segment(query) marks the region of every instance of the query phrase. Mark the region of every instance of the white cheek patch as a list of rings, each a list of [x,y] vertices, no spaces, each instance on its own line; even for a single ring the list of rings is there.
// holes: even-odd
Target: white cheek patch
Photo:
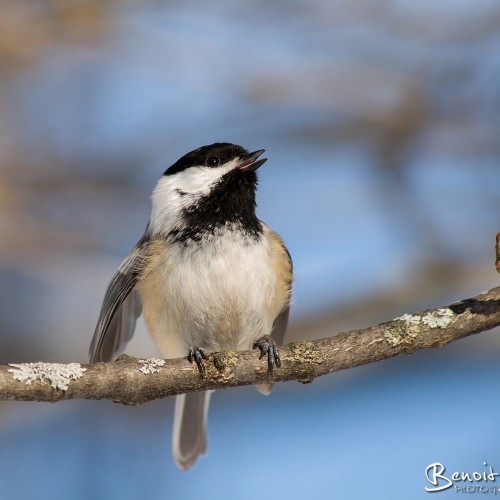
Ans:
[[[196,166],[188,168],[173,175],[161,176],[152,194],[152,213],[150,223],[150,227],[153,233],[160,232],[167,233],[180,223],[182,210],[194,204],[202,197],[208,194],[222,177],[237,166],[237,160],[235,159],[221,166],[217,167]]]
[[[212,188],[220,179],[224,175],[236,167],[236,161],[234,160],[222,166],[216,167],[192,167],[172,176],[166,176],[173,187],[198,198],[209,193]]]

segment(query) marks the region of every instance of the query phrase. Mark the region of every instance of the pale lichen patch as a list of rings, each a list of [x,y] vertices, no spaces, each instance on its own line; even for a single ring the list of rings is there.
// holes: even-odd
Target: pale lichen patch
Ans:
[[[216,352],[218,353],[214,353],[213,358],[214,364],[217,369],[221,371],[223,370],[230,369],[234,367],[238,364],[238,356],[228,353]]]
[[[395,319],[386,330],[383,335],[385,339],[391,346],[395,347],[403,345],[409,345],[413,344],[420,331],[420,325],[424,325],[433,328],[446,328],[454,319],[454,313],[448,308],[441,308],[434,311],[427,313],[423,316],[406,314]]]
[[[421,317],[416,315],[404,314],[405,315],[395,318],[395,321],[402,321],[409,325],[419,325],[421,322]]]
[[[213,365],[210,364],[206,366],[208,376],[213,380],[217,382],[227,384],[231,382],[235,377],[233,370],[238,364],[239,359],[238,355],[227,352],[217,352],[212,354]]]
[[[454,313],[448,308],[440,308],[423,316],[406,314],[394,320],[404,322],[408,326],[416,326],[423,324],[432,328],[445,328],[453,321]]]
[[[397,322],[394,322],[384,331],[383,336],[387,343],[393,347],[412,345],[414,342],[419,332],[418,326],[413,321],[414,316],[411,321],[401,320],[401,318],[396,318]]]
[[[308,341],[304,342],[298,342],[294,344],[290,345],[290,350],[291,349],[294,355],[292,359],[294,361],[307,364],[321,364],[325,361],[324,357],[319,349],[315,348],[313,343]]]
[[[12,375],[14,379],[29,385],[39,379],[41,383],[45,380],[49,381],[53,389],[59,389],[63,391],[67,390],[71,380],[76,380],[82,377],[86,369],[78,363],[63,364],[38,362],[38,363],[9,364],[12,368],[8,370]]]
[[[234,373],[226,370],[224,371],[213,370],[208,372],[208,374],[212,380],[216,381],[215,382],[227,384],[228,383],[235,378]]]
[[[383,339],[381,338],[375,338],[375,339],[371,341],[371,342],[367,344],[367,347],[369,347],[374,344],[376,343],[383,342]]]
[[[431,328],[444,328],[448,326],[453,320],[455,315],[449,308],[440,308],[433,312],[429,313],[422,317],[422,323],[423,323]]]
[[[165,360],[156,358],[149,358],[145,360],[138,360],[138,364],[139,363],[143,365],[138,369],[145,375],[157,373],[160,371],[159,368],[165,366]]]

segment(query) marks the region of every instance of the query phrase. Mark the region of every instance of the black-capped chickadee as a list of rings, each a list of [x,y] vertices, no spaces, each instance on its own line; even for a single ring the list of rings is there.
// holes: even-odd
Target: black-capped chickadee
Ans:
[[[188,153],[167,169],[156,185],[152,195],[152,213],[145,233],[122,263],[108,286],[90,348],[90,362],[114,360],[132,337],[137,319],[142,312],[148,329],[158,349],[165,358],[176,358],[188,355],[189,361],[195,361],[202,375],[207,351],[242,350],[257,347],[268,357],[268,371],[281,364],[277,346],[283,343],[288,321],[292,280],[292,264],[290,256],[281,238],[256,216],[257,169],[268,159],[258,159],[265,150],[250,153],[242,147],[227,143],[214,143]],[[173,450],[174,458],[180,469],[188,469],[206,449],[206,434],[205,427],[210,393],[204,392],[177,396],[174,423]],[[272,384],[260,384],[260,392],[269,393]]]

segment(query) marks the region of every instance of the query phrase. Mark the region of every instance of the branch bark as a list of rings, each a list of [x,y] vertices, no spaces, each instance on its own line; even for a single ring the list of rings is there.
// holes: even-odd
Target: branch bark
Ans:
[[[463,300],[442,308],[426,310],[412,315],[405,315],[385,323],[364,329],[341,333],[326,339],[296,342],[280,347],[282,366],[275,369],[272,377],[268,378],[266,360],[258,360],[258,351],[212,353],[206,364],[206,376],[202,380],[195,365],[191,365],[185,358],[170,360],[141,360],[123,355],[115,362],[86,365],[29,364],[0,366],[0,400],[36,401],[55,402],[71,399],[108,399],[125,404],[139,404],[156,399],[189,392],[257,384],[268,381],[279,382],[292,380],[307,383],[319,376],[404,354],[410,354],[422,349],[440,347],[462,338],[488,330],[500,325],[500,286],[475,297]]]

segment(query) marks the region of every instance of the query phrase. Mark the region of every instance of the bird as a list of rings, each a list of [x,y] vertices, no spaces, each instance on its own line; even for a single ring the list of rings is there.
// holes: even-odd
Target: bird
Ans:
[[[186,358],[195,363],[202,377],[210,352],[259,349],[261,358],[266,356],[269,375],[281,364],[278,346],[283,344],[288,323],[292,291],[293,271],[292,259],[281,237],[256,216],[257,171],[268,159],[260,157],[266,150],[249,151],[238,145],[222,142],[200,147],[186,154],[165,170],[153,190],[151,215],[144,234],[121,264],[108,285],[90,347],[90,363],[113,361],[122,352],[133,335],[137,319],[142,313],[147,329],[163,358]],[[173,431],[173,457],[179,468],[186,471],[207,449],[206,424],[210,391],[176,395]],[[272,386],[271,381],[256,386],[263,393],[268,395]]]

